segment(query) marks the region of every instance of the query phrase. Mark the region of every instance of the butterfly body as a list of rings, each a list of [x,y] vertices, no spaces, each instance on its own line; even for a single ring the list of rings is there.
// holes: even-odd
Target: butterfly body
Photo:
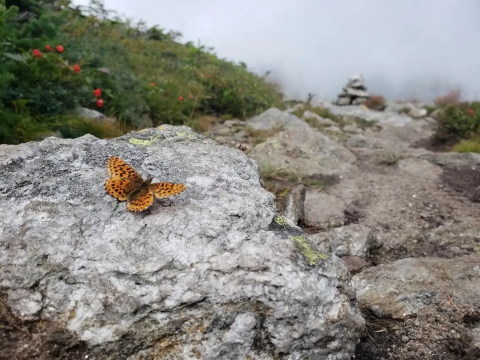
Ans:
[[[143,180],[139,173],[117,156],[113,156],[108,159],[107,166],[108,170],[111,177],[106,180],[105,185],[105,189],[108,194],[120,201],[127,201],[127,210],[134,212],[144,211],[152,205],[155,198],[161,198],[178,194],[185,190],[185,185],[165,182],[161,183],[152,183],[152,178]]]

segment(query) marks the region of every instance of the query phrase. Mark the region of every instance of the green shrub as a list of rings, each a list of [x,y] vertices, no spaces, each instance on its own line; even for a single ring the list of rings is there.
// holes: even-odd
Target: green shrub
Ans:
[[[480,102],[472,102],[470,103],[460,103],[457,105],[449,105],[445,107],[437,121],[438,125],[434,138],[438,143],[455,143],[463,139],[467,139],[480,133]]]
[[[0,117],[0,143],[18,143],[34,139],[43,133],[58,129],[66,136],[79,136],[86,132],[96,132],[100,137],[113,131],[95,130],[89,121],[72,126],[70,118],[78,106],[93,108],[118,121],[118,129],[124,131],[162,124],[185,124],[207,115],[222,117],[225,113],[234,118],[245,119],[282,102],[282,95],[275,84],[268,83],[265,78],[251,73],[243,62],[238,65],[220,59],[203,46],[183,45],[175,41],[181,34],[174,31],[166,32],[156,27],[146,29],[144,24],[133,25],[128,21],[112,16],[100,0],[93,0],[85,11],[81,12],[69,7],[70,2],[49,0],[40,2],[32,0],[10,1],[0,0]],[[17,17],[18,9],[14,4],[19,3],[20,10],[30,12],[27,20]],[[92,91],[101,89],[102,106],[97,106],[97,98]],[[56,46],[62,44],[64,50],[56,51]],[[59,126],[59,121],[65,121],[64,127]]]
[[[431,115],[436,109],[437,111],[437,107],[435,106],[429,105],[425,105],[424,104],[423,109],[427,110],[427,115]]]

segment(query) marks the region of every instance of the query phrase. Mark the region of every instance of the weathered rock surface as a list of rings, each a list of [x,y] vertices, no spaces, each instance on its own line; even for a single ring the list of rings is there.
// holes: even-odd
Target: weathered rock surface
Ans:
[[[426,153],[420,157],[434,164],[441,166],[449,166],[453,167],[462,166],[468,166],[475,167],[480,165],[480,154],[476,153],[462,153],[450,152],[446,153]]]
[[[403,319],[408,316],[417,314],[419,310],[431,304],[431,298],[437,294],[444,294],[445,301],[449,302],[448,295],[455,302],[465,305],[477,305],[480,298],[480,254],[473,255],[455,259],[427,258],[406,258],[391,263],[370,268],[354,276],[359,304],[362,308],[367,309],[380,317],[391,317],[397,319]]]
[[[304,208],[306,192],[306,187],[303,183],[295,186],[291,189],[287,195],[285,203],[285,208],[283,216],[291,220],[294,224],[298,224],[298,222],[304,220]]]
[[[68,330],[87,346],[89,358],[102,359],[286,359],[350,359],[364,322],[354,304],[354,295],[347,268],[338,257],[320,254],[301,230],[274,216],[273,196],[260,187],[257,164],[238,150],[224,147],[183,127],[164,126],[164,130],[150,129],[110,140],[100,140],[90,135],[73,140],[49,138],[41,142],[30,142],[16,146],[0,145],[0,207],[3,211],[0,220],[0,287],[11,312],[22,319],[42,321]],[[157,201],[147,213],[127,213],[124,203],[119,203],[104,192],[103,184],[107,176],[106,161],[110,155],[118,155],[144,175],[154,176],[156,181],[183,182],[188,188],[181,194],[166,201]],[[15,350],[25,355],[32,343],[18,344]]]
[[[403,113],[415,119],[423,118],[423,117],[427,116],[428,111],[424,108],[424,104],[420,103],[406,102],[402,103],[394,102],[390,102],[385,110],[399,113]]]
[[[360,106],[352,105],[341,106],[327,102],[322,102],[315,105],[324,107],[331,111],[333,114],[341,116],[357,117],[368,121],[376,122],[381,125],[386,124],[390,124],[394,126],[400,127],[404,126],[413,121],[413,120],[410,116],[399,114],[395,112],[391,111],[377,111],[369,109],[365,106],[361,105]]]
[[[304,121],[303,121],[296,116],[286,111],[283,111],[276,108],[272,108],[259,115],[248,120],[247,123],[251,128],[259,130],[269,130],[276,127],[280,127],[284,129],[292,128],[295,129],[308,129],[309,125]]]
[[[372,267],[354,276],[359,304],[366,313],[374,315],[367,326],[375,332],[385,327],[385,321],[396,323],[395,330],[385,335],[384,339],[397,344],[394,350],[388,350],[394,359],[409,359],[413,358],[432,359],[463,359],[474,360],[480,358],[480,347],[478,341],[478,322],[480,318],[480,306],[478,300],[480,296],[480,252],[468,256],[451,259],[429,258],[406,258],[387,264]],[[367,350],[371,358],[378,358],[383,355],[372,347]],[[363,347],[361,343],[356,352],[361,352]]]
[[[442,175],[443,171],[440,167],[431,163],[426,160],[417,158],[406,158],[398,161],[398,168],[402,173],[408,174],[412,176],[412,178],[427,179],[435,181]]]
[[[280,132],[255,147],[249,154],[253,159],[257,160],[260,166],[268,166],[278,169],[283,169],[290,172],[306,175],[325,174],[338,174],[352,168],[356,158],[350,151],[325,135],[310,128],[306,129],[291,129]]]
[[[318,189],[311,189],[307,191],[305,199],[305,211],[304,209],[305,217],[304,222],[309,226],[317,228],[326,228],[343,224],[345,217],[344,210],[346,206],[345,202],[340,198],[333,196],[322,190]]]
[[[76,111],[77,116],[87,119],[92,119],[100,121],[110,122],[114,123],[116,121],[115,119],[107,118],[104,114],[100,112],[95,110],[82,107],[79,107]]]
[[[340,227],[316,234],[310,236],[311,241],[317,245],[322,252],[333,253],[340,257],[347,256],[354,256],[362,258],[367,258],[370,254],[371,250],[379,247],[376,237],[370,229],[360,224],[350,224],[345,226]]]
[[[414,113],[399,114],[399,109],[388,108],[385,113],[372,111],[360,106],[337,106],[326,103],[322,105],[339,116],[339,124],[355,120],[355,124],[363,130],[358,134],[348,131],[346,125],[338,138],[328,133],[333,140],[349,149],[357,157],[354,166],[336,176],[337,180],[320,188],[307,185],[303,223],[311,234],[310,238],[323,253],[332,252],[341,257],[356,279],[366,279],[361,283],[356,283],[363,296],[362,308],[366,317],[368,334],[357,347],[354,358],[405,360],[415,359],[480,360],[479,333],[480,306],[473,300],[479,298],[478,270],[480,245],[480,226],[478,220],[480,197],[480,158],[479,154],[435,153],[419,146],[433,134],[437,123],[430,117],[415,119]],[[271,146],[279,150],[283,145],[272,140]],[[273,160],[279,152],[271,152]],[[288,158],[289,163],[296,163],[295,159]],[[325,128],[319,127],[321,132],[328,132]],[[308,118],[313,127],[317,125]]]
[[[82,107],[79,107],[76,112],[78,116],[85,118],[94,119],[103,119],[107,117],[102,113],[99,112],[95,110]]]
[[[348,148],[356,153],[371,155],[377,153],[386,152],[395,153],[401,156],[421,156],[430,152],[425,149],[411,146],[421,141],[428,139],[433,132],[432,125],[427,119],[423,119],[408,123],[404,126],[400,127],[389,124],[383,124],[380,130],[374,132],[369,129],[361,134],[355,134],[345,141],[344,145]]]
[[[236,119],[231,119],[223,122],[214,124],[204,135],[218,142],[219,144],[237,148],[240,145],[250,146],[249,136],[246,130],[248,124],[244,121]]]

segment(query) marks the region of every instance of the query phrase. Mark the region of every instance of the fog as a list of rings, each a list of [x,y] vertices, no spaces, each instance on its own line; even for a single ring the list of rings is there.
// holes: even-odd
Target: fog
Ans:
[[[105,0],[105,7],[134,20],[145,20],[149,27],[158,24],[161,28],[183,32],[182,42],[191,41],[214,47],[214,51],[219,57],[247,63],[250,70],[260,73],[270,70],[272,80],[279,81],[288,97],[303,98],[309,93],[315,93],[319,98],[334,99],[350,76],[359,73],[363,74],[370,94],[381,94],[390,99],[403,99],[418,98],[426,101],[455,87],[461,87],[463,98],[480,99],[480,1],[476,0],[290,0],[135,0]],[[74,4],[85,5],[89,0],[75,0]]]

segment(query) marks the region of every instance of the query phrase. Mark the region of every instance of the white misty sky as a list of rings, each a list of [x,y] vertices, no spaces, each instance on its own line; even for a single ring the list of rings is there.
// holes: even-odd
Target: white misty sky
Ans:
[[[134,20],[145,20],[149,27],[158,24],[160,28],[183,32],[182,42],[191,41],[214,47],[217,55],[237,62],[245,61],[250,69],[259,73],[272,70],[272,78],[280,82],[288,96],[303,98],[310,92],[324,98],[334,99],[351,75],[363,73],[370,94],[382,94],[389,98],[403,99],[417,97],[427,100],[456,86],[461,87],[464,98],[480,99],[480,1],[476,0],[182,0],[104,0],[105,7]],[[72,0],[76,6],[88,4],[89,0]]]

